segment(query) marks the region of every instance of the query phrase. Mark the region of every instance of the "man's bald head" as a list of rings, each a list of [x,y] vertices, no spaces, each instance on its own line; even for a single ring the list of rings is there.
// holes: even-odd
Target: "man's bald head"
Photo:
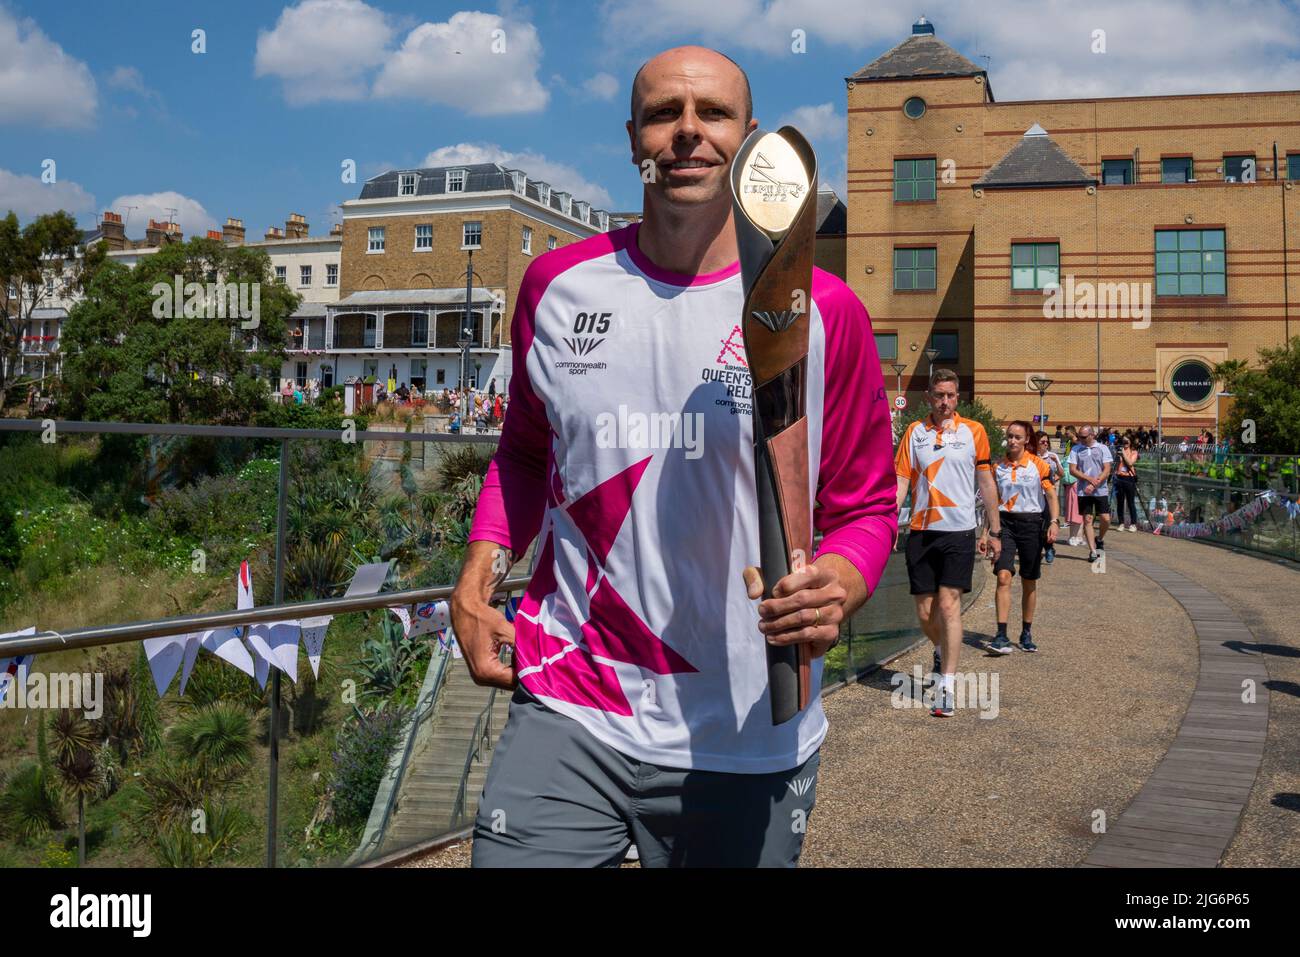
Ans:
[[[753,111],[752,93],[747,74],[734,60],[719,51],[699,46],[684,46],[666,50],[647,60],[635,74],[631,89],[630,108],[631,121],[634,128],[639,124],[638,107],[642,94],[643,80],[648,70],[654,71],[660,68],[677,69],[690,63],[705,64],[711,59],[720,66],[735,71],[739,78],[743,92],[745,125],[752,119]]]

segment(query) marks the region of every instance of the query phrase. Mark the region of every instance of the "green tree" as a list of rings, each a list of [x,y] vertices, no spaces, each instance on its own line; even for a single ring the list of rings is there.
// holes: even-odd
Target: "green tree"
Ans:
[[[41,215],[21,228],[17,215],[11,211],[0,222],[0,408],[16,378],[16,365],[33,311],[49,304],[52,299],[83,286],[83,263],[76,257],[82,234],[73,217],[65,211]],[[97,253],[89,262],[97,265],[101,260]]]
[[[958,401],[957,412],[961,417],[979,421],[984,427],[988,436],[991,454],[995,460],[1003,455],[1005,450],[1003,421],[977,397],[967,401]],[[923,399],[902,413],[897,427],[899,436],[911,422],[919,420],[929,414],[929,404]]]
[[[1253,369],[1245,360],[1230,360],[1215,366],[1214,375],[1234,397],[1232,407],[1226,418],[1223,433],[1233,439],[1234,447],[1246,452],[1262,454],[1295,454],[1300,451],[1300,336],[1295,336],[1284,346],[1258,349],[1259,365]],[[1254,423],[1254,442],[1249,444],[1242,442],[1246,419]]]
[[[223,245],[219,240],[199,238],[166,246],[131,269],[115,262],[101,262],[85,280],[85,296],[72,310],[63,333],[64,379],[71,415],[88,419],[148,422],[202,422],[244,425],[268,405],[268,383],[259,370],[278,368],[285,355],[286,320],[301,300],[283,284],[274,281],[268,256],[262,250]],[[247,320],[229,305],[220,310],[208,284],[219,281],[242,292],[243,303],[251,307],[255,288],[258,308]],[[183,290],[179,302],[174,295],[178,276]]]

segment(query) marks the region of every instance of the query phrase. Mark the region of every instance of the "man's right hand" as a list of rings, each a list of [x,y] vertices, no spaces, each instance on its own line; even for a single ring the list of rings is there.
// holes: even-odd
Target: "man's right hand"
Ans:
[[[499,545],[486,541],[470,542],[460,576],[449,602],[453,629],[472,678],[476,684],[509,690],[515,687],[517,680],[516,668],[512,659],[510,664],[501,663],[499,656],[504,646],[514,647],[515,627],[489,602],[498,582],[504,578],[510,566],[509,557]]]
[[[506,619],[502,612],[483,601],[461,597],[458,591],[451,596],[450,604],[453,629],[471,676],[476,684],[510,690],[515,687],[517,679],[513,662],[505,664],[499,658],[503,646],[514,647],[514,625]]]

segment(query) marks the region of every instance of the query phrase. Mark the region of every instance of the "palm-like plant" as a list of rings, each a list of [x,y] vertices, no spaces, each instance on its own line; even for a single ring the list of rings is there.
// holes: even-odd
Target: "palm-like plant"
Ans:
[[[204,772],[204,776],[224,780],[244,770],[250,762],[252,751],[252,715],[248,709],[236,703],[220,701],[204,707],[183,719],[172,731],[171,738],[182,756]]]
[[[50,778],[38,763],[33,762],[20,768],[9,780],[4,791],[0,796],[0,819],[8,830],[15,832],[26,841],[37,838],[56,828],[63,827],[63,822],[57,792]]]
[[[70,709],[62,709],[52,722],[51,731],[55,765],[64,789],[77,802],[78,866],[85,866],[86,847],[85,838],[85,806],[87,798],[93,799],[104,791],[104,777],[95,760],[94,730],[92,724]]]

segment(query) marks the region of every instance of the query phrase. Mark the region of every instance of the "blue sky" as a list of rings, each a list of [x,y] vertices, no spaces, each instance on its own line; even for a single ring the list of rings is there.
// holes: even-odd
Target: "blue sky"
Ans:
[[[238,215],[253,238],[297,211],[307,215],[314,234],[327,231],[335,204],[358,194],[360,182],[383,169],[449,161],[506,161],[608,209],[639,210],[640,182],[628,158],[624,128],[631,75],[646,57],[668,46],[693,41],[718,47],[746,66],[753,84],[756,114],[766,128],[793,121],[813,138],[826,179],[841,189],[845,178],[845,94],[843,78],[909,35],[911,22],[924,13],[936,24],[938,35],[970,58],[986,55],[998,99],[1300,88],[1300,9],[1282,0],[1114,0],[867,3],[848,0],[585,0],[465,3],[340,0],[104,3],[0,1],[0,213],[13,207],[25,221],[41,211],[66,207],[89,227],[103,211],[133,205],[128,234],[141,237],[145,219],[173,209],[188,235]],[[358,185],[340,182],[341,163],[356,162]],[[205,31],[206,53],[192,52],[195,29]],[[1092,51],[1098,29],[1105,31],[1105,55]],[[805,52],[794,52],[796,31],[803,31]],[[505,39],[504,52],[490,50],[493,36]],[[56,182],[41,181],[51,159]]]

